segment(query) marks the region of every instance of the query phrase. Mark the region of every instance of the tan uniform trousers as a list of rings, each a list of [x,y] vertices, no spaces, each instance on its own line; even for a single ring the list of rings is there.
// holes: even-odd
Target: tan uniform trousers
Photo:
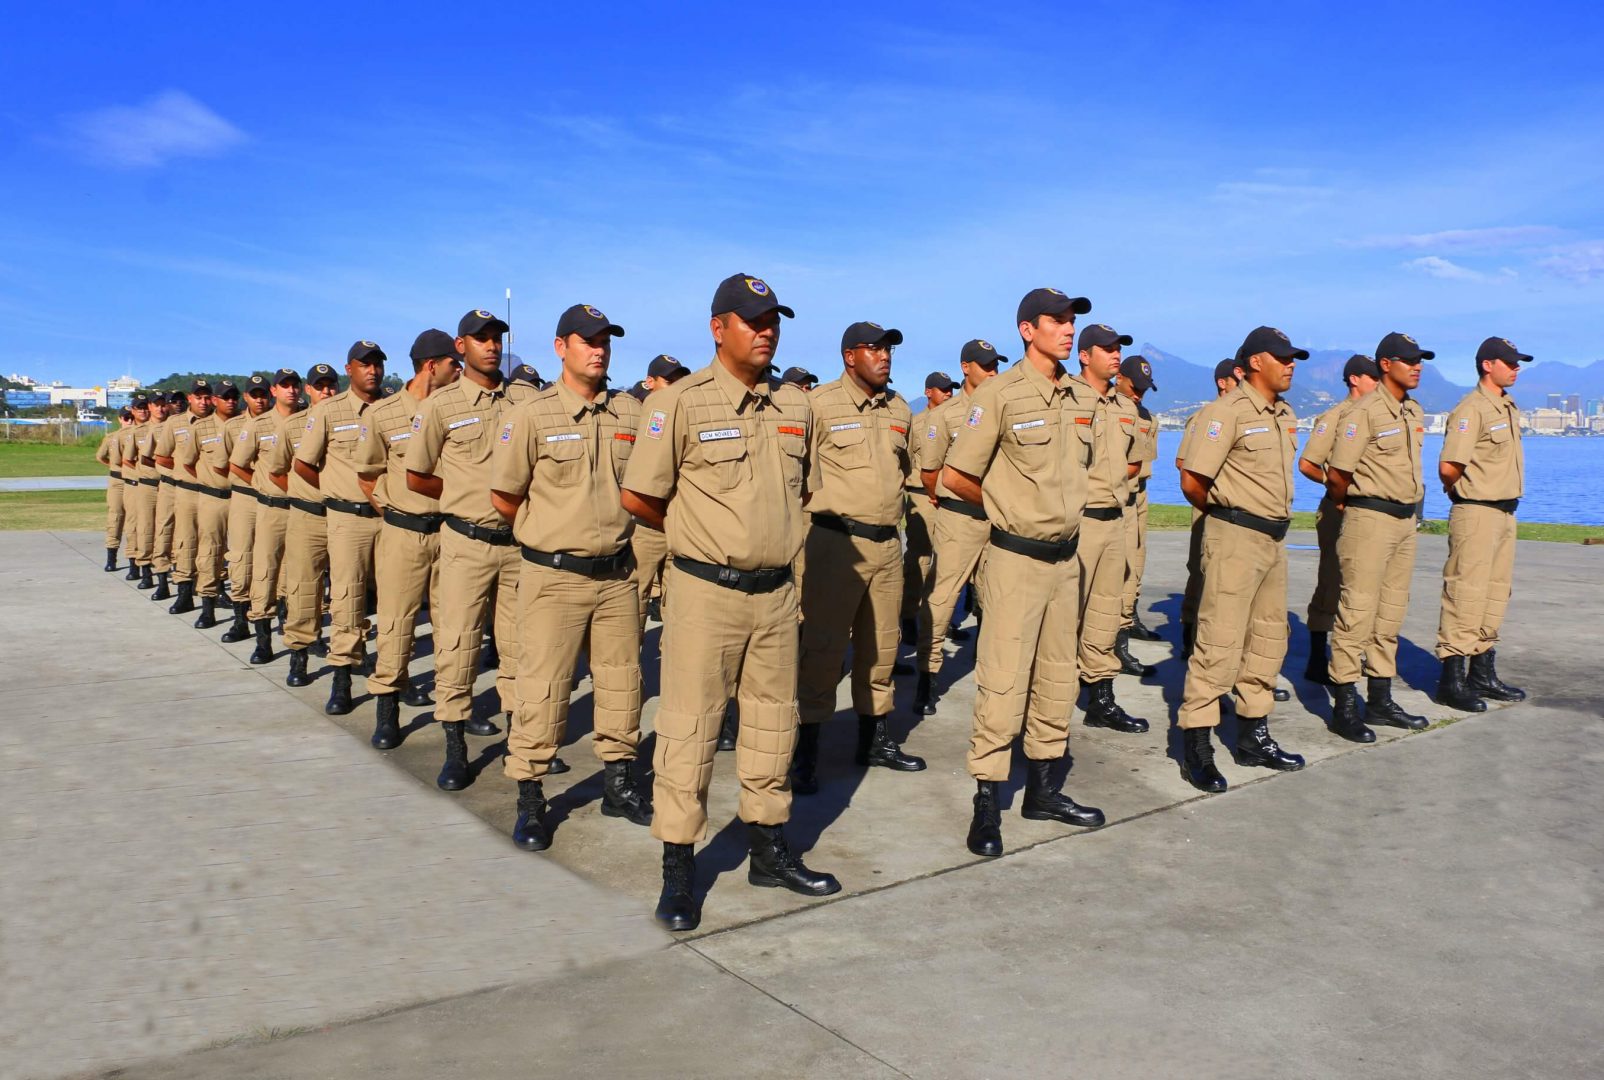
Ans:
[[[964,588],[974,578],[978,589],[989,536],[989,523],[950,510],[939,509],[934,513],[933,554],[925,600],[919,610],[919,670],[932,675],[940,672],[945,659],[944,646],[950,623]]]
[[[285,599],[284,642],[289,649],[306,649],[318,639],[322,620],[324,588],[324,576],[329,566],[326,516],[306,512],[293,506],[288,511],[280,589]]]
[[[908,491],[905,500],[905,546],[903,556],[903,587],[900,610],[900,620],[916,620],[923,600],[923,594],[934,556],[934,520],[937,512],[926,494]]]
[[[155,489],[153,532],[150,558],[153,570],[158,573],[167,573],[173,569],[172,556],[176,519],[175,497],[178,490],[171,481],[162,478]]]
[[[1133,626],[1142,578],[1145,570],[1148,524],[1148,497],[1144,489],[1136,494],[1135,501],[1127,505],[1123,518],[1126,568],[1121,599],[1120,629],[1127,630]]]
[[[670,564],[665,577],[665,622],[662,651],[662,694],[656,720],[653,836],[662,842],[685,844],[705,840],[707,828],[706,800],[713,769],[717,737],[728,700],[737,698],[740,712],[735,765],[740,784],[739,817],[748,824],[783,825],[789,818],[791,802],[789,771],[797,730],[798,598],[794,583],[766,593],[746,594],[689,576]]]
[[[1495,647],[1512,591],[1517,525],[1515,515],[1495,508],[1457,503],[1450,510],[1448,555],[1445,566],[1437,649],[1438,657],[1478,655]]]
[[[330,633],[328,659],[332,667],[358,667],[364,660],[367,634],[371,626],[367,616],[368,590],[375,577],[375,551],[383,523],[378,517],[366,517],[328,509],[326,519],[328,552]]]
[[[902,546],[896,538],[878,542],[827,529],[815,523],[805,539],[806,557],[812,568],[801,596],[803,625],[799,657],[798,704],[801,724],[817,724],[829,720],[835,711],[837,688],[849,642],[852,648],[851,687],[854,711],[863,716],[885,716],[894,709],[892,673],[898,644],[903,565]]]
[[[282,570],[284,564],[289,517],[293,513],[300,515],[300,511],[264,505],[259,505],[255,515],[252,550],[252,571],[249,600],[249,620],[253,622],[273,618],[278,600],[283,597],[285,591]]]
[[[1078,663],[1081,679],[1089,683],[1110,679],[1120,674],[1121,664],[1113,651],[1119,630],[1126,564],[1124,545],[1125,528],[1122,517],[1107,521],[1082,517],[1076,558],[1080,564],[1079,599]]]
[[[141,481],[126,485],[125,501],[132,500],[129,509],[132,534],[128,557],[140,567],[151,566],[154,541],[154,528],[156,488]]]
[[[1338,553],[1338,539],[1342,530],[1343,512],[1336,509],[1328,496],[1319,503],[1316,519],[1316,534],[1318,550],[1318,560],[1316,586],[1307,609],[1307,627],[1309,631],[1329,633],[1334,627],[1341,596],[1343,578]]]
[[[633,576],[638,592],[639,619],[643,627],[646,621],[647,603],[652,596],[661,596],[664,567],[668,552],[666,536],[662,531],[637,523],[632,533],[631,543],[635,564]]]
[[[1350,507],[1344,512],[1338,546],[1341,583],[1339,609],[1331,639],[1330,676],[1335,683],[1355,683],[1361,674],[1390,679],[1397,676],[1398,635],[1407,611],[1417,544],[1415,516],[1399,519],[1375,510]]]
[[[1198,606],[1195,647],[1190,659],[1177,723],[1183,729],[1218,726],[1220,697],[1234,690],[1239,700],[1238,715],[1249,718],[1267,718],[1273,707],[1276,680],[1286,652],[1289,629],[1286,602],[1286,558],[1284,545],[1261,533],[1212,517],[1205,517],[1201,556],[1202,589]]]
[[[206,493],[191,493],[196,503],[196,531],[194,573],[197,596],[216,599],[219,595],[224,571],[231,499],[225,489],[222,497]]]
[[[236,487],[228,502],[226,563],[229,584],[228,595],[233,604],[249,603],[253,562],[253,552],[255,525],[259,503],[252,493]]]
[[[977,780],[1006,781],[1010,773],[1012,743],[1023,731],[1025,756],[1032,760],[1054,760],[1064,757],[1074,702],[1078,692],[1077,625],[1081,569],[1077,557],[1050,563],[989,546],[985,555],[985,571],[980,583],[984,619],[977,648],[975,714],[968,758],[969,773]]]
[[[517,597],[519,638],[522,652],[517,678],[517,704],[510,727],[503,771],[511,780],[542,779],[562,744],[580,652],[587,652],[593,687],[593,751],[602,762],[634,760],[639,742],[642,699],[638,586],[626,570],[608,577],[596,578],[522,561]]]
[[[461,535],[445,525],[440,532],[438,607],[431,607],[435,655],[435,717],[442,722],[463,722],[473,715],[473,685],[478,671],[486,619],[494,599],[494,634],[501,664],[496,682],[501,711],[512,711],[516,704],[515,681],[522,647],[517,627],[519,578],[523,561],[515,545],[495,545]]]
[[[1180,613],[1180,621],[1184,624],[1195,626],[1203,585],[1202,551],[1206,516],[1193,507],[1186,567],[1187,577]]]
[[[198,538],[198,500],[203,497],[189,488],[180,488],[173,484],[174,533],[171,554],[173,582],[191,582],[195,581]]]
[[[417,621],[426,594],[432,614],[439,609],[437,565],[440,547],[440,532],[423,533],[384,523],[378,536],[375,565],[377,639],[374,672],[366,680],[368,692],[376,696],[396,693],[409,683],[408,670],[414,647]]]
[[[119,478],[108,478],[107,495],[107,524],[105,538],[105,548],[115,550],[122,545],[124,526],[128,516],[124,503],[125,485]]]

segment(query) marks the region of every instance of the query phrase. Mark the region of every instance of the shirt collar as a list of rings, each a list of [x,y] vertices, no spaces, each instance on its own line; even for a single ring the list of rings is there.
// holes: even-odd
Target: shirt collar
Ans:
[[[465,388],[465,393],[469,395],[471,403],[478,404],[488,399],[493,400],[504,397],[506,388],[506,380],[501,381],[495,388],[487,388],[472,379],[460,378],[457,383]]]
[[[1505,391],[1499,390],[1495,393],[1490,391],[1479,381],[1476,389],[1498,408],[1505,408],[1513,404],[1513,398]]]
[[[876,393],[867,393],[851,378],[850,374],[844,371],[839,381],[846,389],[850,402],[860,411],[868,407],[882,407],[889,401],[889,392],[885,387]]]
[[[755,408],[762,408],[772,403],[770,383],[760,378],[755,387],[750,389],[736,377],[715,357],[712,366],[714,382],[718,386],[737,413],[744,412],[749,402]]]
[[[1086,387],[1093,395],[1108,403],[1117,403],[1117,390],[1114,382],[1110,382],[1108,389],[1105,393],[1099,394],[1082,373],[1070,377],[1070,381],[1074,382]]]
[[[563,405],[565,414],[577,420],[587,412],[615,411],[612,406],[613,391],[606,388],[601,389],[593,400],[587,401],[559,378],[554,384],[559,398]]]
[[[1067,391],[1070,378],[1061,363],[1057,368],[1057,378],[1051,379],[1041,373],[1027,356],[1020,359],[1016,364],[1022,367],[1025,380],[1036,389],[1045,403],[1050,403],[1058,392]]]
[[[1239,384],[1238,391],[1245,395],[1258,412],[1277,412],[1276,406],[1272,406],[1266,398],[1249,382],[1244,381]],[[1282,403],[1278,400],[1277,405]]]

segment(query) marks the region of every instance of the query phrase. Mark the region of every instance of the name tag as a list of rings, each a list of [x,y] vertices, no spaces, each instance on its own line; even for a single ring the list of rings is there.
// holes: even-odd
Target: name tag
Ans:
[[[410,431],[404,431],[399,433],[389,436],[389,442],[393,443],[411,438],[413,433]]]
[[[201,445],[206,445],[220,441],[221,437],[219,436],[204,437],[200,441]]]
[[[1244,435],[1249,435],[1267,432],[1271,430],[1269,427],[1261,426],[1262,427],[1245,428],[1242,433]]]
[[[576,441],[580,441],[584,438],[581,433],[573,432],[568,433],[562,433],[546,436],[544,441],[548,443]]]
[[[1397,427],[1376,433],[1378,438],[1385,437],[1398,434],[1403,430]]]
[[[1487,430],[1492,431],[1500,430],[1508,428],[1509,424],[1506,422],[1490,425]]]
[[[860,429],[862,426],[862,422],[847,423],[832,425],[828,428],[832,432]]]
[[[340,432],[357,429],[360,425],[359,423],[347,423],[349,424],[338,425],[334,426],[332,430],[335,432]]]
[[[1012,430],[1020,430],[1041,427],[1047,425],[1045,419],[1039,418],[1033,420],[1011,424]]]
[[[742,432],[738,429],[716,429],[698,433],[699,442],[717,441],[738,438],[742,437]]]
[[[266,434],[258,436],[257,441],[260,443],[271,444],[276,442],[276,434]]]
[[[480,423],[482,418],[475,416],[455,421],[447,425],[448,430],[455,430],[467,426]]]

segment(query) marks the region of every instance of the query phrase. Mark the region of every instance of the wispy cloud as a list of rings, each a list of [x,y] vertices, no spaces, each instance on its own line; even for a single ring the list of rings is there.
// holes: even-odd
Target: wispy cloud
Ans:
[[[1406,261],[1403,266],[1435,278],[1458,281],[1479,282],[1494,280],[1508,280],[1519,276],[1515,268],[1503,267],[1493,274],[1485,273],[1436,255],[1429,255]]]
[[[1336,194],[1336,187],[1304,183],[1289,183],[1271,179],[1223,182],[1216,185],[1213,196],[1216,200],[1231,203],[1306,203],[1324,201]]]
[[[179,90],[166,90],[140,104],[113,106],[68,118],[59,141],[92,162],[128,169],[156,168],[175,158],[215,156],[245,140],[243,132],[203,104]]]
[[[1545,225],[1522,225],[1469,229],[1458,229],[1424,233],[1374,236],[1350,243],[1353,247],[1404,250],[1431,250],[1486,251],[1525,247],[1552,243],[1566,236],[1565,230]]]
[[[1580,243],[1557,249],[1550,255],[1538,261],[1538,265],[1556,276],[1578,283],[1584,284],[1604,277],[1604,242],[1593,241]]]

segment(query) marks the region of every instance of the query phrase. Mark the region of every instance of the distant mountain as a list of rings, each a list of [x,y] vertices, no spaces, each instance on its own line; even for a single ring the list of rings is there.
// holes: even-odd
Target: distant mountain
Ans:
[[[1555,361],[1536,360],[1522,370],[1513,392],[1522,408],[1529,409],[1545,406],[1547,394],[1579,394],[1585,403],[1589,399],[1604,398],[1604,361],[1596,361],[1584,368]]]

